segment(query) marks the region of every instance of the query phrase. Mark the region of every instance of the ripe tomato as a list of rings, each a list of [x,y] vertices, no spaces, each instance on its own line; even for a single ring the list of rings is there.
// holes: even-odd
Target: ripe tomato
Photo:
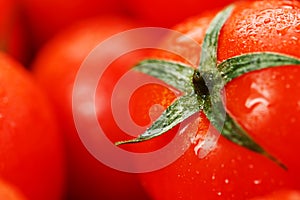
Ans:
[[[56,0],[21,0],[20,3],[28,21],[32,34],[32,41],[37,49],[42,45],[59,31],[75,22],[88,18],[97,16],[106,13],[106,14],[118,11],[118,1],[114,0],[107,1],[103,0],[78,0],[74,1],[68,0],[64,1]]]
[[[0,147],[0,177],[4,180],[14,185],[29,199],[34,200],[46,199],[50,200],[62,198],[64,185],[64,150],[62,141],[56,119],[55,119],[51,105],[45,95],[29,73],[19,64],[7,55],[0,53],[0,122],[0,130],[1,134]]]
[[[22,14],[20,11],[17,1],[13,0],[9,1],[5,0],[0,0],[0,50],[8,53],[14,57],[14,58],[23,63],[25,63],[29,60],[30,52],[28,46],[29,46],[27,42],[28,36],[22,18]]]
[[[17,190],[18,189],[9,184],[1,180],[0,183],[0,197],[1,199],[10,200],[25,200],[25,197]]]
[[[148,199],[134,174],[124,173],[111,168],[103,164],[94,158],[86,149],[79,137],[74,123],[72,109],[72,92],[76,74],[80,67],[83,61],[94,47],[113,34],[133,28],[138,25],[127,19],[119,17],[110,17],[84,21],[84,22],[77,24],[61,33],[46,45],[39,53],[33,65],[33,72],[39,81],[48,92],[54,104],[63,129],[65,133],[66,143],[68,150],[68,198],[74,199]],[[98,116],[105,115],[105,107],[100,101],[98,107],[96,108]],[[111,87],[108,81],[102,97],[97,95],[98,99],[106,98],[105,91]],[[115,48],[119,48],[120,43],[108,47],[107,52],[114,51]],[[119,76],[118,70],[113,72],[108,80],[114,79]],[[124,59],[121,63],[126,67],[132,64],[130,60]],[[86,106],[85,111],[81,112],[86,112],[94,108]],[[138,59],[130,56],[131,60]],[[113,130],[109,132],[113,135]],[[112,123],[108,120],[107,123]],[[101,145],[101,140],[98,144]]]
[[[298,170],[300,166],[299,158],[294,154],[300,150],[298,146],[300,139],[298,132],[300,131],[299,92],[300,87],[299,80],[300,70],[299,66],[288,66],[260,70],[245,74],[229,83],[225,86],[226,98],[226,109],[251,136],[256,141],[271,154],[284,163],[288,169],[284,170],[266,157],[250,151],[227,140],[223,137],[219,138],[216,148],[205,157],[200,159],[196,156],[192,147],[187,150],[184,155],[175,162],[160,170],[143,174],[141,176],[142,183],[153,199],[244,199],[266,194],[277,190],[286,188],[299,189],[300,174]],[[299,22],[300,6],[299,1],[244,1],[235,3],[235,9],[221,30],[218,47],[218,63],[228,58],[246,53],[264,51],[282,53],[300,58],[298,48],[300,40]],[[193,38],[201,44],[206,30],[215,13],[212,13],[191,19],[175,27],[175,29]],[[200,133],[206,131],[209,123],[204,116],[200,114],[201,124]],[[149,89],[143,91],[145,97]]]
[[[187,18],[213,9],[222,7],[231,3],[235,0],[222,0],[224,1],[213,0],[208,2],[199,0],[187,0],[183,2],[178,0],[176,0],[171,2],[167,1],[151,0],[138,1],[140,0],[123,0],[123,9],[127,11],[130,15],[147,23],[151,26],[156,26],[169,27],[173,26],[178,23]]]

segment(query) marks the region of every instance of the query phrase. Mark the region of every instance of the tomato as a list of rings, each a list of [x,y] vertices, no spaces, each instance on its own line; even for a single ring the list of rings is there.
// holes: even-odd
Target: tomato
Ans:
[[[22,20],[23,17],[18,5],[17,1],[13,0],[11,1],[1,0],[0,3],[0,49],[8,53],[18,60],[25,64],[29,61],[30,52],[30,48],[27,42],[28,38],[28,34],[26,28],[24,24],[24,20]]]
[[[300,163],[296,154],[299,150],[298,146],[300,138],[298,133],[300,129],[299,122],[299,92],[300,87],[299,80],[300,70],[299,66],[287,66],[260,70],[245,74],[228,83],[225,87],[226,109],[230,114],[247,132],[257,142],[268,152],[286,165],[287,171],[264,156],[237,145],[220,136],[216,148],[203,158],[198,158],[195,154],[193,145],[175,162],[162,169],[140,175],[143,185],[153,199],[245,199],[266,194],[278,190],[288,188],[299,189],[299,171]],[[300,6],[299,1],[277,1],[243,1],[235,3],[234,10],[220,32],[217,55],[219,63],[231,57],[247,53],[264,51],[282,53],[300,58],[298,49],[300,40],[299,23]],[[175,29],[191,37],[201,44],[210,21],[212,20],[216,13],[212,13],[193,18],[175,27]],[[199,114],[200,122],[199,135],[203,134],[207,130],[209,123],[204,114]],[[142,91],[147,98],[149,89]],[[142,100],[137,98],[137,102]]]
[[[136,23],[123,17],[110,17],[84,21],[64,31],[47,44],[39,53],[36,58],[33,65],[33,72],[51,98],[61,122],[61,126],[64,131],[68,153],[68,189],[67,191],[69,199],[148,199],[139,182],[136,175],[118,171],[105,165],[93,157],[87,150],[79,138],[74,122],[72,108],[72,94],[74,82],[77,73],[80,68],[81,64],[93,48],[112,35],[138,26]],[[106,86],[102,94],[96,98],[100,98],[96,110],[98,116],[106,116],[104,110],[107,108],[102,104],[100,100],[107,97],[105,91],[111,87],[109,81],[102,83]],[[130,57],[127,59],[121,59],[120,63],[123,63],[124,68],[120,66],[120,69],[126,69],[126,65],[131,66],[134,60],[140,58]],[[123,44],[115,44],[106,49],[107,52],[114,51]],[[109,80],[113,79],[121,74],[117,71],[112,71]],[[86,106],[82,114],[90,111],[93,107]],[[113,135],[113,130],[108,131]],[[98,144],[101,145],[101,140]]]
[[[25,198],[16,188],[9,184],[1,180],[0,183],[0,197],[1,199],[10,200],[25,200]]]
[[[54,0],[21,0],[20,3],[27,20],[32,33],[32,42],[35,46],[35,50],[37,49],[58,32],[67,26],[69,26],[74,23],[81,20],[105,14],[116,12],[118,11],[118,1],[114,0],[107,1],[103,0],[87,0],[66,1]]]
[[[151,0],[146,0],[142,1],[136,0],[123,0],[123,9],[127,11],[127,13],[138,19],[148,23],[150,27],[151,26],[171,27],[185,19],[192,16],[197,15],[203,12],[206,12],[212,9],[220,8],[231,3],[235,0],[225,0],[221,1],[213,0],[208,2],[196,0],[188,0],[183,2],[179,0],[176,0],[171,2],[167,1]]]
[[[30,74],[18,63],[4,53],[0,53],[0,122],[0,130],[1,134],[0,147],[0,178],[12,184],[22,192],[27,199],[38,200],[43,199],[47,200],[59,199],[63,196],[65,167],[64,158],[64,149],[58,125],[50,103],[44,93]]]
[[[263,197],[260,197],[252,199],[253,200],[298,200],[300,199],[300,195],[299,191],[293,190],[284,190],[282,191],[277,191]]]

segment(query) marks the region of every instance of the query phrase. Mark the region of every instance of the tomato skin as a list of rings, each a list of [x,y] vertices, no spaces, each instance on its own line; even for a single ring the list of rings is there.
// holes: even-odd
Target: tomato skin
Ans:
[[[260,70],[242,76],[227,84],[225,88],[226,98],[226,109],[257,142],[271,154],[287,165],[288,170],[284,170],[269,159],[263,156],[238,146],[220,136],[215,149],[203,159],[198,159],[193,150],[193,146],[178,160],[167,167],[157,171],[140,175],[142,183],[153,199],[245,199],[263,195],[285,188],[299,189],[299,161],[295,153],[299,151],[298,145],[300,140],[299,133],[299,106],[299,65]],[[231,57],[246,53],[261,51],[267,51],[283,53],[300,58],[298,49],[300,36],[297,23],[300,10],[299,1],[242,1],[235,3],[236,7],[221,31],[218,46],[218,61],[220,62]],[[201,44],[209,21],[213,18],[215,11],[210,14],[204,15],[190,19],[176,26],[175,29],[190,36]],[[272,24],[264,27],[260,22]],[[208,123],[203,117],[202,123]],[[282,20],[276,24],[278,17]],[[251,26],[257,25],[257,29]]]
[[[0,147],[0,177],[4,180],[16,186],[28,199],[35,200],[43,199],[48,200],[59,199],[63,196],[65,167],[64,158],[64,150],[62,140],[56,119],[53,114],[51,105],[43,92],[37,85],[32,76],[18,63],[4,53],[0,53],[0,111],[1,115],[0,120],[0,130],[1,134]]]
[[[0,197],[1,199],[10,200],[26,200],[24,196],[17,190],[18,189],[12,186],[12,185],[7,183],[2,180],[0,182]]]
[[[148,199],[140,184],[136,175],[118,171],[103,164],[91,155],[83,144],[79,137],[73,120],[72,105],[72,94],[74,81],[77,73],[83,61],[88,55],[94,47],[112,35],[138,26],[134,21],[121,17],[109,17],[105,18],[96,18],[92,20],[88,20],[75,25],[59,34],[40,51],[33,65],[33,72],[48,93],[51,98],[65,134],[67,148],[68,168],[68,180],[67,197],[70,199],[111,199]],[[110,97],[106,94],[106,90],[112,87],[110,80],[114,80],[121,75],[118,71],[112,71],[107,81],[103,83],[105,87],[101,94],[95,96],[99,99],[97,107],[97,115],[105,117],[107,108],[101,103],[102,99],[106,99]],[[107,118],[105,118],[107,124],[114,123]],[[118,44],[112,46],[112,50],[118,48]],[[92,107],[86,107],[86,110],[95,109]],[[129,60],[122,60],[127,64]],[[110,133],[115,133],[111,129]],[[118,67],[123,70],[126,68]],[[130,63],[127,67],[133,65]]]

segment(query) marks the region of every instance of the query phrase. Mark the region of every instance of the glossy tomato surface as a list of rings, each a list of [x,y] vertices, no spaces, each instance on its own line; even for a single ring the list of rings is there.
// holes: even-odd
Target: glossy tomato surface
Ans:
[[[298,144],[300,140],[299,133],[299,94],[299,66],[287,66],[261,70],[242,75],[227,84],[225,88],[226,108],[230,114],[249,134],[256,141],[271,154],[287,166],[287,171],[264,156],[253,152],[229,141],[221,136],[215,148],[205,158],[200,158],[194,153],[194,144],[174,163],[160,170],[141,175],[141,181],[153,199],[245,199],[266,194],[280,189],[289,188],[299,189],[299,167],[300,163],[296,153],[299,149]],[[221,30],[218,47],[218,63],[231,57],[247,53],[264,51],[282,53],[300,58],[298,49],[300,39],[299,24],[299,18],[300,8],[299,1],[246,1],[235,3],[235,9]],[[201,44],[208,26],[216,13],[211,13],[190,19],[183,23],[176,26],[175,29],[191,37]],[[200,125],[198,131],[198,135],[206,134],[209,123],[203,114],[199,114]]]
[[[68,150],[68,198],[73,199],[148,199],[139,182],[136,175],[119,171],[105,165],[93,157],[83,144],[75,127],[72,108],[72,95],[75,78],[84,60],[94,48],[104,40],[115,34],[139,26],[135,23],[125,18],[117,17],[111,18],[98,18],[93,20],[89,20],[75,25],[71,28],[63,32],[46,45],[37,57],[33,65],[33,72],[48,93],[51,98],[65,134],[66,143]],[[96,109],[93,106],[85,106],[82,110],[82,116],[87,113],[92,113],[94,109],[97,111],[97,116],[105,118],[105,123],[109,124],[114,123],[108,119],[105,110],[109,108],[101,102],[109,97],[105,92],[110,89],[114,80],[134,63],[135,57],[130,56],[128,59],[122,59],[115,65],[123,65],[119,67],[120,71],[110,71],[110,74],[104,83],[104,89],[96,96],[99,101],[97,101]],[[115,44],[111,45],[103,51],[107,52],[113,52],[119,48],[121,44]],[[114,137],[114,131],[109,129],[108,136]],[[101,63],[101,60],[96,61]],[[101,140],[98,144],[101,145]]]
[[[21,65],[5,54],[0,53],[0,134],[0,177],[5,181],[9,182],[19,189],[28,199],[37,200],[43,199],[48,200],[59,199],[63,196],[65,167],[63,142],[59,128],[51,106],[45,94],[25,69]]]

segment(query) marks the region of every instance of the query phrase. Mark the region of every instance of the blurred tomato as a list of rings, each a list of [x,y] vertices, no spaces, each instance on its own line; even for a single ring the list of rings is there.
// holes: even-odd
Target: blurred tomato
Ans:
[[[216,0],[207,1],[201,0],[187,0],[183,1],[179,0],[168,1],[156,0],[122,0],[123,5],[123,9],[126,10],[129,14],[138,19],[148,23],[150,26],[154,26],[171,27],[185,19],[194,15],[197,15],[209,10],[222,7],[231,3],[235,0],[222,0],[224,1]]]
[[[22,19],[22,13],[16,0],[0,0],[0,50],[4,51],[10,54],[15,58],[23,63],[27,62],[30,55],[29,56],[30,51],[27,40],[28,34],[27,36],[26,28]]]
[[[16,189],[18,188],[16,188],[11,185],[7,183],[2,180],[0,180],[0,199],[7,200],[25,200],[25,197]]]
[[[93,48],[105,39],[114,34],[137,26],[136,24],[122,17],[109,17],[85,21],[75,25],[61,33],[48,43],[45,46],[39,53],[33,65],[33,71],[39,81],[51,97],[54,104],[63,129],[65,133],[66,141],[68,148],[68,187],[68,197],[73,200],[79,199],[147,199],[135,175],[118,171],[104,165],[97,160],[89,153],[81,142],[74,124],[72,112],[72,90],[76,74],[84,60]],[[105,50],[111,52],[120,47],[121,44],[116,43]],[[93,110],[94,106],[86,106],[82,112],[89,112]],[[130,60],[123,60],[124,65],[129,65]],[[116,74],[120,74],[115,70],[111,77],[113,79]],[[105,109],[102,104],[97,111]],[[99,96],[100,100],[107,96]],[[105,113],[99,113],[99,115],[105,116]],[[112,87],[108,83],[107,87]],[[101,145],[101,140],[98,144]]]
[[[102,0],[40,0],[18,0],[22,2],[21,3],[27,17],[29,21],[29,25],[31,29],[32,33],[32,39],[34,44],[36,48],[42,45],[56,33],[60,30],[70,25],[75,22],[83,19],[100,15],[114,12],[118,10],[117,0],[108,0],[110,1]]]
[[[19,64],[5,54],[0,53],[0,149],[0,177],[19,188],[22,193],[30,200],[51,200],[58,199],[62,196],[64,181],[64,152],[62,144],[62,139],[60,135],[56,120],[53,114],[51,105],[45,97],[46,95],[42,92],[28,72]]]

